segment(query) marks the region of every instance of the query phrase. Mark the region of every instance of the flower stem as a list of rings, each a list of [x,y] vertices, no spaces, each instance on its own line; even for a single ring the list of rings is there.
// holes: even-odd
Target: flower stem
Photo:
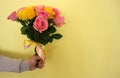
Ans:
[[[38,56],[38,54],[36,50],[36,46],[34,50],[35,51],[35,55]],[[40,60],[37,60],[36,67],[38,67],[38,62],[39,64]]]
[[[36,46],[34,50],[35,51],[35,55],[38,55],[36,50]]]

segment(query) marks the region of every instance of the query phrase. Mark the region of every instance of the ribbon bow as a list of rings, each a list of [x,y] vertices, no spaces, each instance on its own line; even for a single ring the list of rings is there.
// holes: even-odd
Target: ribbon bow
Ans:
[[[40,44],[31,40],[25,40],[24,43],[24,48],[26,49],[30,47],[30,46],[34,44],[35,45],[35,49],[40,58],[44,61],[45,57],[45,51],[42,49]]]

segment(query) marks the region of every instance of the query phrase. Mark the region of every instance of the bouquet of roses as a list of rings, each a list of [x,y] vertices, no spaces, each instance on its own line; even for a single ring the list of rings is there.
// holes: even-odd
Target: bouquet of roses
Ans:
[[[21,28],[21,32],[22,34],[28,36],[26,37],[30,39],[29,40],[25,40],[25,48],[28,48],[30,45],[35,44],[35,51],[40,57],[40,58],[44,60],[45,54],[41,48],[41,46],[45,45],[50,42],[51,43],[52,43],[54,39],[59,39],[63,36],[61,34],[57,33],[56,34],[57,28],[61,27],[64,23],[64,17],[62,16],[61,15],[60,11],[58,9],[48,6],[41,5],[39,6],[33,6],[23,7],[16,11],[13,11],[8,17],[8,19],[21,23],[22,27]]]

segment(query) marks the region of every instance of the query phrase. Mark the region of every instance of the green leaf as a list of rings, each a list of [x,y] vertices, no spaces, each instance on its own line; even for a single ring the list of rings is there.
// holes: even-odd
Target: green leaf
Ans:
[[[27,32],[27,37],[32,40],[34,40],[34,29],[28,26],[27,25],[28,29],[26,32]]]
[[[41,37],[41,39],[39,39],[39,43],[45,45],[49,42],[45,40],[44,41]]]
[[[56,28],[53,26],[51,26],[48,28],[48,32],[51,33],[55,33],[56,32]]]
[[[22,28],[21,26],[21,33],[25,35],[27,34],[28,27],[27,26],[23,26]]]
[[[27,26],[25,21],[23,21],[19,19],[16,20],[21,23],[22,26]]]
[[[55,39],[59,39],[63,36],[60,34],[54,34],[51,36]]]
[[[36,17],[30,20],[28,20],[29,23],[28,24],[29,26],[33,26],[33,22],[34,22]]]
[[[53,19],[48,19],[48,24],[49,24],[53,23]]]
[[[51,43],[53,42],[53,38],[51,36],[49,39],[50,44]]]
[[[35,31],[34,32],[34,41],[39,42],[40,36],[39,37],[39,32]]]

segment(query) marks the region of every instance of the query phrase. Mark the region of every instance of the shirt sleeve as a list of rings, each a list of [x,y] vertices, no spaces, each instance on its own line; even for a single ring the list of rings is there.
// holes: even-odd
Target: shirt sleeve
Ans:
[[[0,56],[0,72],[15,72],[20,73],[21,72],[31,70],[29,68],[28,61],[26,61],[28,60],[24,61],[20,59],[14,59],[2,56]]]

